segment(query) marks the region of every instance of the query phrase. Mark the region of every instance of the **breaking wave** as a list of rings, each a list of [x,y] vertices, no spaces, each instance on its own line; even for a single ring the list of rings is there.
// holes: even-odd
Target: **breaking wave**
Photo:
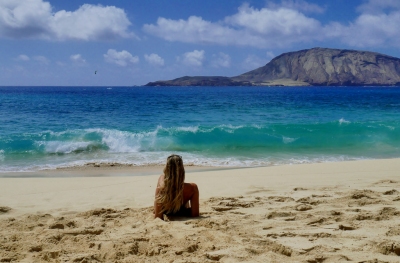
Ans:
[[[53,169],[59,167],[83,165],[89,162],[105,162],[140,165],[163,164],[166,156],[173,152],[182,154],[187,164],[210,166],[261,166],[289,163],[298,163],[390,157],[400,155],[400,125],[395,123],[390,124],[369,122],[364,123],[350,122],[343,119],[338,120],[326,123],[302,124],[246,125],[189,126],[169,127],[158,126],[152,130],[140,131],[127,131],[99,128],[68,130],[60,132],[46,131],[41,133],[16,135],[0,138],[0,161],[8,163],[0,170],[9,171],[16,169]]]

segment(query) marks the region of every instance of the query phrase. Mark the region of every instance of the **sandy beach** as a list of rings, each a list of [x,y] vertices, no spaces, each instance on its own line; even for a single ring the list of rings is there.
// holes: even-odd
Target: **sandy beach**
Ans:
[[[311,263],[328,262],[400,262],[400,159],[386,159],[343,162],[232,169],[223,169],[187,167],[186,181],[198,183],[200,191],[200,218],[177,218],[153,219],[152,207],[156,182],[163,167],[140,168],[134,167],[97,167],[18,174],[2,175],[0,179],[0,262],[307,262]]]

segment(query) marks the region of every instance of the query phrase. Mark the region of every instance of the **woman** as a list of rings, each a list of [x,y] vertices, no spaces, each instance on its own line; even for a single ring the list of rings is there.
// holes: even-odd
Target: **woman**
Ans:
[[[155,214],[155,218],[163,219],[163,214],[175,216],[199,217],[199,191],[197,185],[194,183],[185,183],[185,172],[181,156],[173,154],[167,158],[167,162],[164,170],[164,174],[159,177],[155,194],[154,210]]]

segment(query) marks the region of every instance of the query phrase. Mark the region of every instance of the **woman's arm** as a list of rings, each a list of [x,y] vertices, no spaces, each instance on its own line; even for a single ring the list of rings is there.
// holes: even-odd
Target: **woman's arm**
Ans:
[[[162,208],[161,204],[157,203],[157,197],[160,192],[162,185],[163,187],[164,175],[161,175],[158,180],[157,185],[155,192],[154,209],[154,218],[159,218],[163,220],[163,217]]]
[[[199,191],[197,185],[194,183],[185,183],[184,188],[184,194],[183,192],[184,198],[184,203],[190,201],[191,212],[191,216],[194,217],[198,217],[199,215]]]
[[[160,190],[160,189],[161,188],[157,187],[155,192],[154,209],[154,218],[159,218],[163,220],[163,214],[161,210],[162,210],[161,204],[157,203],[157,195],[159,194]]]

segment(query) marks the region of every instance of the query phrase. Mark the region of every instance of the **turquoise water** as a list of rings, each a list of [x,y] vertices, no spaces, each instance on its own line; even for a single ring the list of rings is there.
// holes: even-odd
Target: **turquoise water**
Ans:
[[[234,167],[241,166],[259,166],[300,163],[400,157],[400,88],[387,87],[180,87],[0,87],[0,172],[30,171],[82,165],[95,162],[132,164],[139,165],[164,164],[166,157],[172,153],[182,154],[185,164]]]

